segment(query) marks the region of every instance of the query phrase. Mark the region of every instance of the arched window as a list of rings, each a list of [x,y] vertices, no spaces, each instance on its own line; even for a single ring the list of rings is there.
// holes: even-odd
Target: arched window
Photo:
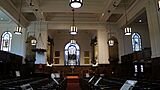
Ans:
[[[142,47],[141,44],[142,46],[141,42],[141,38],[139,34],[137,33],[133,33],[132,36],[132,43],[133,51],[141,51],[142,49]]]
[[[3,33],[1,39],[1,50],[6,51],[10,51],[11,49],[11,44],[12,36],[11,32],[6,31],[6,32]]]
[[[80,65],[80,60],[79,62],[80,58],[80,50],[79,45],[74,41],[76,40],[71,40],[71,42],[67,43],[65,46],[65,62],[64,60],[65,65],[74,66]]]

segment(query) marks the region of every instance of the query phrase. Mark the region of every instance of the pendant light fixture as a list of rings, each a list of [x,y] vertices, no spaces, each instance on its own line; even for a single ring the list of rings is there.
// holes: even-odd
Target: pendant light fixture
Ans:
[[[71,42],[70,40],[71,44],[76,44],[76,40],[72,39],[71,38]]]
[[[76,35],[77,33],[77,27],[75,25],[74,13],[74,9],[72,9],[73,15],[73,24],[70,29],[70,34],[72,35]]]
[[[83,3],[82,0],[70,0],[70,3],[69,4],[71,8],[78,8],[82,7]]]
[[[35,38],[31,40],[31,45],[35,46],[37,42],[37,40]]]
[[[109,40],[108,42],[109,46],[113,46],[114,44],[114,40],[110,39]]]
[[[160,0],[158,0],[158,10],[160,10]]]
[[[42,38],[41,32],[41,28],[42,18],[39,22],[39,35],[37,39],[36,46],[36,48],[34,49],[32,49],[32,51],[40,53],[46,52],[46,50],[44,46],[45,46]]]
[[[32,40],[31,41],[31,45],[35,46],[37,43],[37,41],[35,37],[35,22],[34,24],[34,36]]]
[[[109,46],[113,46],[114,44],[114,40],[112,39],[112,35],[111,28],[109,28],[109,37],[108,44]],[[109,25],[110,27],[110,20],[108,20]]]
[[[14,33],[18,35],[21,35],[22,33],[22,28],[20,24],[21,20],[20,21],[21,15],[22,4],[22,0],[20,0],[20,5],[19,14],[18,25],[15,29]]]
[[[125,8],[125,15],[126,23],[126,27],[124,29],[126,37],[127,36],[131,35],[131,31],[132,33],[131,28],[132,27],[128,27],[127,24],[128,24],[126,11],[126,3],[127,5],[126,0],[125,1],[125,6],[124,4]]]

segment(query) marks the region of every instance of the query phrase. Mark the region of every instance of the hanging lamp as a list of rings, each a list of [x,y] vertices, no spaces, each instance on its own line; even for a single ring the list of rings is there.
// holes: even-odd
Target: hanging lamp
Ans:
[[[35,38],[31,40],[31,45],[35,46],[37,42],[37,40]]]
[[[72,35],[76,35],[77,33],[77,27],[75,25],[74,13],[74,9],[72,9],[73,15],[73,24],[70,29],[70,34]]]
[[[158,0],[157,4],[158,2],[158,10],[160,10],[160,0]]]
[[[21,19],[20,21],[21,15],[22,4],[22,0],[20,0],[20,7],[19,14],[18,25],[15,29],[14,33],[18,35],[21,35],[22,33],[22,27],[20,25]]]
[[[35,37],[35,22],[34,24],[34,36],[32,40],[31,41],[31,45],[35,46],[37,43],[37,41]]]
[[[72,39],[71,39],[70,43],[72,44],[76,44],[76,40]]]
[[[124,28],[124,32],[126,36],[132,35],[131,34],[132,31],[130,26],[129,28],[127,25],[128,24],[126,11],[126,3],[127,5],[126,0],[125,1],[125,15],[126,23],[126,27]]]
[[[69,5],[71,8],[78,8],[82,7],[83,3],[82,0],[70,0]]]
[[[111,28],[109,28],[109,37],[108,44],[109,46],[113,46],[114,44],[114,40],[112,39],[112,35]],[[109,26],[111,25],[110,22],[110,20],[108,20]]]
[[[34,49],[32,49],[32,51],[40,53],[46,52],[46,48],[45,50],[44,45],[41,33],[41,24],[42,20],[41,18],[40,25],[39,31],[40,29],[39,33],[40,32],[38,37],[37,40],[36,48]]]
[[[109,46],[113,46],[114,44],[114,40],[110,39],[108,42]]]

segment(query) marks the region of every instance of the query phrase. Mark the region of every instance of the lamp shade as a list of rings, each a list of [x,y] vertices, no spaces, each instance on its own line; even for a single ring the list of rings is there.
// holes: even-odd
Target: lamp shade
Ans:
[[[71,8],[78,8],[82,7],[83,3],[82,4],[82,0],[70,0],[70,3],[69,4]]]
[[[22,27],[18,26],[17,26],[14,32],[15,34],[20,35],[22,34]]]
[[[158,0],[158,10],[160,10],[160,0]]]
[[[76,35],[77,33],[77,27],[75,26],[71,26],[70,31],[71,36],[72,35]]]
[[[71,42],[71,44],[75,44],[76,42],[77,41],[73,39],[69,42]]]
[[[37,44],[37,40],[36,39],[32,39],[31,41],[31,45],[35,46]]]
[[[125,35],[131,35],[131,28],[129,27],[125,27]]]

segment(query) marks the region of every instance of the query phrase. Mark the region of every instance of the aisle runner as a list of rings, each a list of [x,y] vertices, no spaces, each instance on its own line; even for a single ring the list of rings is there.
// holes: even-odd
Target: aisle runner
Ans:
[[[81,90],[80,87],[79,83],[67,83],[67,90]]]
[[[79,77],[77,76],[67,76],[67,90],[81,90],[80,87],[79,81]]]

